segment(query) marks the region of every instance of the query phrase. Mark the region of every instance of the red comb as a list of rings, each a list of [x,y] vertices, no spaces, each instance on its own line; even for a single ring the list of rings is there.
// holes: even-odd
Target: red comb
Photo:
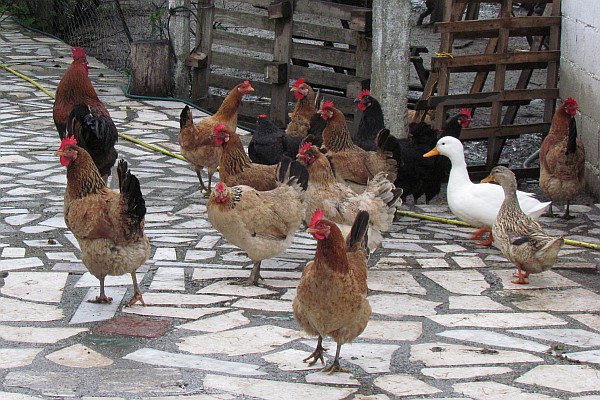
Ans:
[[[312,145],[312,143],[310,142],[305,142],[301,147],[299,150],[299,154],[303,155]]]
[[[362,99],[365,96],[370,96],[370,90],[366,89],[364,90],[358,95],[358,99]]]
[[[460,110],[460,114],[462,114],[466,115],[469,119],[472,118],[472,113],[471,115],[470,109],[466,108],[464,108]]]
[[[261,119],[266,119],[267,117],[267,115],[265,114],[261,114],[256,118]]]
[[[72,136],[68,136],[70,137],[65,137],[61,142],[61,144],[59,148],[59,150],[62,150],[69,145],[77,145],[77,140]]]
[[[217,133],[221,131],[222,130],[227,129],[227,127],[226,125],[221,123],[216,125],[213,131],[213,133]]]
[[[334,105],[333,101],[327,101],[322,105],[321,110],[324,110],[329,109],[334,107]]]
[[[313,212],[312,218],[310,222],[309,227],[314,228],[318,222],[319,222],[323,219],[324,211],[325,210],[318,209]]]
[[[564,102],[565,104],[569,104],[574,105],[577,107],[578,107],[578,104],[576,100],[575,100],[571,97],[567,98]]]
[[[218,182],[218,183],[215,188],[216,191],[220,193],[224,192],[225,190],[225,186],[222,182]]]
[[[300,86],[301,84],[305,83],[305,78],[300,78],[296,80],[294,84],[294,88],[295,86],[296,88]]]
[[[83,48],[79,47],[73,47],[72,50],[73,59],[75,60],[84,59],[86,58],[86,54]]]

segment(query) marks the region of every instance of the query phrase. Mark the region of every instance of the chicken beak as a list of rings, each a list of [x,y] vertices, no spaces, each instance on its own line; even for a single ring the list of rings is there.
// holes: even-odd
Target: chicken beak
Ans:
[[[317,229],[313,228],[310,228],[310,227],[306,229],[306,232],[311,234],[317,232]]]
[[[64,154],[63,150],[58,150],[53,154],[56,156],[64,156]]]
[[[430,157],[438,155],[440,155],[439,151],[438,151],[437,147],[424,154],[423,157]]]
[[[494,179],[492,175],[490,175],[480,181],[480,183],[487,183],[494,182]]]
[[[293,87],[289,90],[292,92],[294,92],[298,90],[296,87]]]

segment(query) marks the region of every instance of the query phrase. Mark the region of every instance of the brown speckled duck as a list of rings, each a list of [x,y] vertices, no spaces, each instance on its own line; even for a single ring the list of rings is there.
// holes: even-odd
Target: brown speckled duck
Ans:
[[[527,278],[530,273],[538,273],[548,270],[553,267],[560,249],[564,244],[564,236],[554,237],[550,236],[545,233],[539,223],[523,213],[516,196],[517,183],[514,173],[507,168],[502,166],[495,166],[489,176],[481,182],[488,182],[495,181],[501,185],[504,191],[505,197],[492,228],[492,233],[495,241],[506,258],[517,265],[518,272],[513,275],[518,279],[512,283],[519,284],[528,284]]]

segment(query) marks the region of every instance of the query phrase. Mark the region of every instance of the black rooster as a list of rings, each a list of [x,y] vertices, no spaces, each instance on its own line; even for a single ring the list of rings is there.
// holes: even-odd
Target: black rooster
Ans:
[[[357,132],[352,137],[353,143],[367,151],[377,151],[377,148],[375,140],[379,131],[385,127],[383,112],[380,104],[376,99],[372,97],[369,90],[363,90],[354,101],[359,109],[363,112],[362,115]]]
[[[286,134],[284,130],[277,127],[272,121],[268,120],[266,114],[262,114],[257,117],[257,125],[248,147],[248,154],[253,163],[272,165],[277,164],[284,155],[289,157],[295,159],[299,149],[303,137],[294,137]]]
[[[451,166],[448,159],[440,157],[424,158],[423,155],[435,147],[439,138],[443,136],[451,136],[459,138],[462,128],[468,127],[470,120],[470,112],[465,109],[448,120],[444,131],[440,132],[425,122],[409,124],[409,137],[402,139],[398,139],[390,135],[385,141],[384,150],[391,151],[398,164],[398,172],[395,182],[395,186],[403,189],[403,202],[407,196],[412,194],[415,204],[421,196],[425,195],[426,204],[439,193],[443,182],[447,180]]]

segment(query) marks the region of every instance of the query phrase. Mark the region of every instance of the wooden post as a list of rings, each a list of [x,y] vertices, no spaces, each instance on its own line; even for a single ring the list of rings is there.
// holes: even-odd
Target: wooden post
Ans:
[[[165,40],[157,41],[137,41],[132,44],[131,51],[132,78],[130,92],[135,95],[168,97],[170,95],[171,83],[171,54],[169,42]]]
[[[271,84],[271,95],[270,118],[278,127],[286,127],[288,115],[289,81],[289,61],[291,56],[293,14],[293,2],[288,0],[282,1],[274,1],[268,8],[268,19],[275,19],[275,36],[273,56],[273,62],[267,65],[265,73],[265,80]]]
[[[194,50],[188,59],[188,65],[192,67],[192,80],[191,101],[206,109],[209,103],[209,81],[211,58],[212,36],[214,13],[214,0],[198,0],[198,19],[196,25],[196,40]]]
[[[400,138],[408,136],[407,123],[407,101],[410,61],[409,44],[411,5],[410,1],[402,0],[373,0],[373,41],[371,90],[374,96],[380,101],[384,113],[385,123],[393,135]]]
[[[169,12],[172,14],[169,26],[171,41],[173,46],[174,56],[174,61],[172,77],[173,81],[173,93],[176,98],[189,99],[190,93],[189,89],[190,85],[189,71],[186,60],[190,52],[190,12],[191,0],[169,0]]]

